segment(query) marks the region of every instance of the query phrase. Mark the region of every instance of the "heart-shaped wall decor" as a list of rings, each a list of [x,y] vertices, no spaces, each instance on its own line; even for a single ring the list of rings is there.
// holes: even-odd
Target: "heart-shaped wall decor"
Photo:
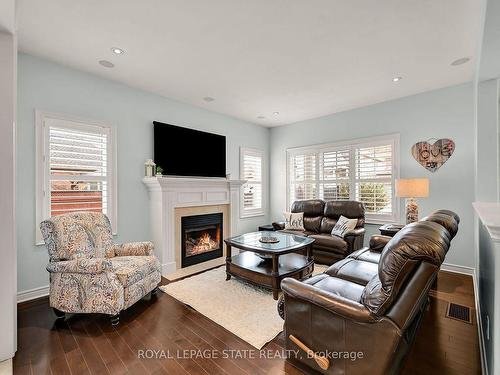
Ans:
[[[451,156],[455,149],[455,144],[452,140],[444,138],[437,140],[432,144],[427,141],[418,142],[412,146],[411,152],[416,161],[429,171],[434,172],[438,170]]]

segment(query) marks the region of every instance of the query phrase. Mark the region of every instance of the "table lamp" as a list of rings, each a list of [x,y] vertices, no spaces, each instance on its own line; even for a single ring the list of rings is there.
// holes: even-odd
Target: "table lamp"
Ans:
[[[416,198],[423,198],[429,196],[429,178],[416,178],[412,179],[400,179],[396,180],[396,197],[406,198],[406,224],[418,221],[418,206]]]

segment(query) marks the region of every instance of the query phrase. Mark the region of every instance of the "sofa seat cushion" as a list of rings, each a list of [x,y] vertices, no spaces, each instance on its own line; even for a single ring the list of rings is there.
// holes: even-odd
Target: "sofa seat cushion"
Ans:
[[[379,260],[380,260],[381,252],[375,251],[373,251],[368,248],[363,248],[356,251],[355,251],[348,256],[348,258],[356,259],[362,261],[374,263],[378,264]]]
[[[313,234],[308,237],[316,239],[312,246],[316,247],[334,252],[341,254],[345,254],[348,246],[346,241],[340,237],[334,236],[330,234]]]
[[[336,295],[353,301],[360,302],[364,287],[358,284],[339,278],[330,276],[324,273],[323,274],[317,275],[305,281],[306,284],[312,285],[322,290]]]
[[[123,286],[127,287],[135,283],[144,278],[153,272],[160,272],[160,265],[158,259],[153,256],[123,256],[119,257],[110,258],[112,264],[113,272],[117,277]]]
[[[378,274],[378,263],[367,262],[351,258],[346,258],[334,264],[325,271],[326,274],[349,281],[364,286],[376,275]]]

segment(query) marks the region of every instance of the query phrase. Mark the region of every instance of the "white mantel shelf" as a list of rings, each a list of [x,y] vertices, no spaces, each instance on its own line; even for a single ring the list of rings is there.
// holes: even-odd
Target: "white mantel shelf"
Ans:
[[[150,222],[152,239],[155,245],[155,252],[162,265],[162,274],[167,275],[177,271],[175,252],[180,250],[175,248],[175,209],[182,207],[229,205],[230,218],[230,231],[229,236],[240,235],[238,227],[240,215],[240,205],[241,187],[247,182],[243,180],[232,180],[224,178],[189,178],[159,176],[142,178],[149,192],[150,210]]]
[[[492,240],[496,242],[500,242],[500,203],[480,202],[474,202],[473,206],[479,218],[483,224],[486,228]]]

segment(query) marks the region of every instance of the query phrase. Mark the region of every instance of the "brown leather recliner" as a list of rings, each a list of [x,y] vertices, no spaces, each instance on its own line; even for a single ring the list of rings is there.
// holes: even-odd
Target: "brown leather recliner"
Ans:
[[[315,200],[307,200],[295,201],[292,205],[291,212],[295,213],[300,212],[304,212],[304,225],[305,231],[292,231],[284,230],[284,222],[274,222],[273,225],[276,230],[307,236],[315,239],[313,246],[313,254],[315,262],[318,263],[331,265],[336,261],[344,258],[354,251],[363,247],[364,236],[365,212],[364,206],[362,202],[343,200],[331,201]],[[356,228],[350,232],[343,238],[337,236],[331,235],[331,231],[337,222],[340,216],[358,219]]]
[[[459,217],[452,213],[437,212],[416,223],[408,224],[392,238],[384,236],[372,236],[369,248],[362,249],[352,254],[347,258],[333,265],[324,273],[313,277],[304,282],[289,278],[284,279],[281,284],[284,294],[284,308],[286,348],[291,351],[292,360],[302,367],[310,368],[325,374],[397,374],[412,344],[428,300],[428,294],[458,228]],[[326,370],[319,367],[317,362],[298,347],[290,335],[318,354],[331,360]]]

